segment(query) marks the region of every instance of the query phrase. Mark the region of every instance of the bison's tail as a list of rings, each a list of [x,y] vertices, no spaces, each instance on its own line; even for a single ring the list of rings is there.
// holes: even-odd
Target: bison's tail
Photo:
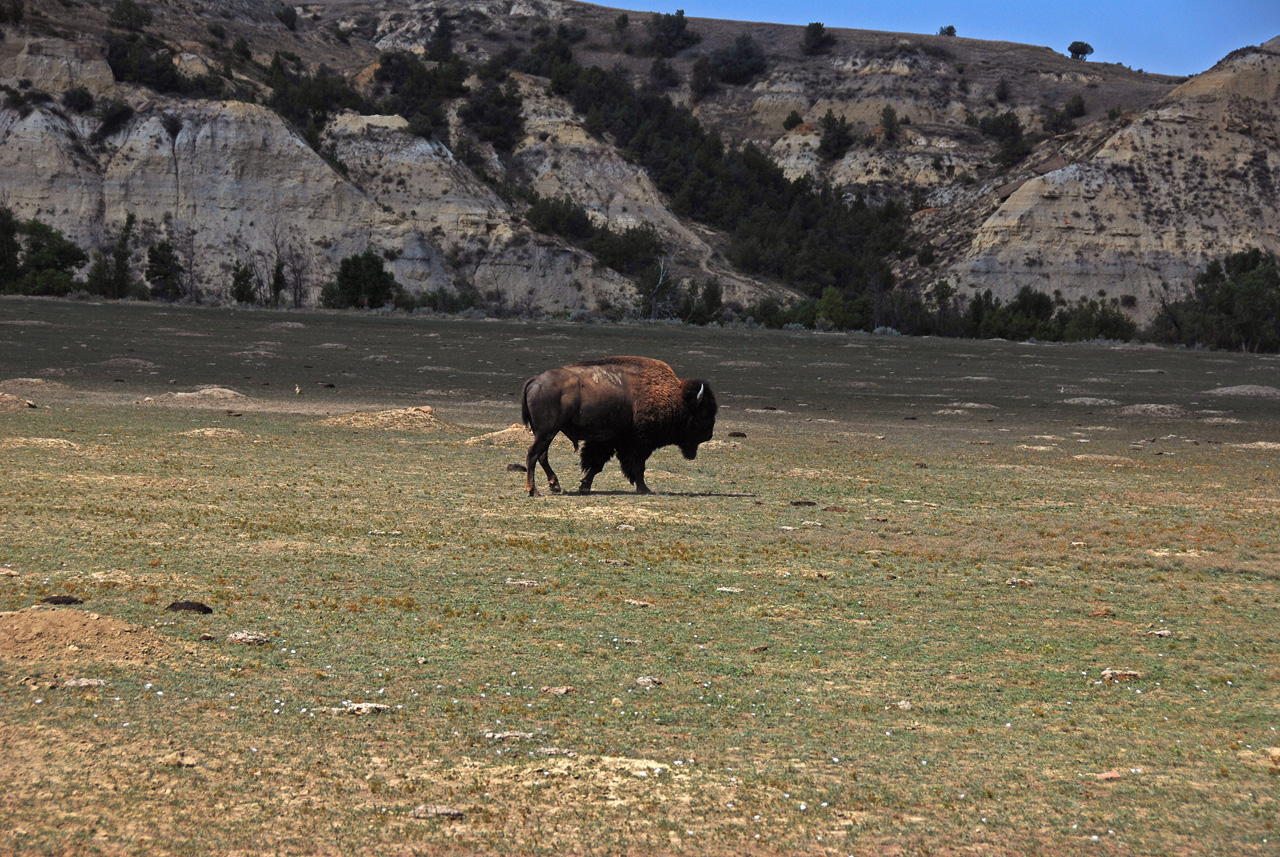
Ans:
[[[523,425],[532,428],[532,420],[528,402],[529,388],[535,379],[531,378],[525,383],[522,394],[522,419]]]

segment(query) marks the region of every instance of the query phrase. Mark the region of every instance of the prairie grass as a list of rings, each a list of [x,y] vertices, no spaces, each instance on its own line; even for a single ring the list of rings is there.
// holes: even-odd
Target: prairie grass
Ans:
[[[648,327],[581,326],[0,301],[1,389],[22,390],[39,408],[0,412],[0,609],[0,659],[2,851],[37,853],[949,853],[1275,853],[1280,718],[1278,454],[1280,399],[1208,391],[1275,382],[1275,358],[1094,345],[1062,346]],[[521,381],[543,367],[608,353],[647,353],[710,382],[723,406],[715,440],[692,463],[665,449],[649,461],[654,496],[636,497],[613,466],[589,496],[523,497],[523,447],[465,443],[518,421]],[[432,405],[437,422],[361,429],[324,424],[332,414]],[[123,637],[60,637],[45,623],[61,609],[93,612],[134,629]],[[242,394],[191,403],[165,395],[209,385]],[[265,647],[225,642],[240,629],[269,634]],[[74,608],[30,607],[54,593],[82,598]],[[176,600],[204,601],[211,615],[165,611]],[[551,453],[562,475],[576,470],[565,443]],[[359,702],[388,705],[382,713],[344,713]],[[65,688],[77,677],[106,679],[104,687]],[[1138,675],[1107,682],[1106,667]]]

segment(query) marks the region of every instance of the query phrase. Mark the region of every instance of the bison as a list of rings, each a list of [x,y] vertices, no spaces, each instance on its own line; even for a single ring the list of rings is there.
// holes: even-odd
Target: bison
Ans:
[[[626,477],[641,494],[652,493],[644,479],[645,463],[655,449],[676,444],[686,459],[694,460],[699,444],[712,438],[717,408],[712,391],[704,381],[695,379],[680,380],[665,362],[645,357],[617,356],[555,368],[529,379],[523,387],[522,419],[535,435],[527,454],[526,486],[529,496],[536,496],[535,464],[541,464],[553,493],[562,491],[558,479],[548,462],[548,448],[557,433],[563,432],[579,450],[583,477],[578,491],[589,494],[594,478],[615,454]]]

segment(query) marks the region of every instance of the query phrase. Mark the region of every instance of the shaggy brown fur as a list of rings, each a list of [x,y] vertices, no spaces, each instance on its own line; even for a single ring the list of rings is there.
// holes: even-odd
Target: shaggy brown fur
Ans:
[[[578,490],[589,493],[594,478],[612,456],[617,455],[623,472],[639,493],[651,493],[644,480],[645,462],[656,448],[676,444],[687,459],[695,459],[698,445],[712,438],[717,407],[713,394],[704,381],[696,379],[680,380],[665,362],[643,357],[621,356],[578,363],[547,371],[526,381],[522,403],[523,421],[536,436],[528,452],[526,488],[530,496],[536,496],[535,464],[541,464],[553,493],[562,490],[546,454],[555,434],[563,432],[580,452],[583,478]]]

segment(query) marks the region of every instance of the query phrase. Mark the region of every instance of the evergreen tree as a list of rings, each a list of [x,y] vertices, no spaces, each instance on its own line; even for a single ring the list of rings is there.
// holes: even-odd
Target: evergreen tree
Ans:
[[[177,301],[181,296],[181,276],[184,268],[179,262],[171,242],[166,239],[148,248],[145,275],[151,286],[153,296],[166,301]]]
[[[112,248],[110,273],[105,294],[107,298],[122,299],[133,294],[135,283],[130,269],[131,247],[137,217],[132,213],[128,213],[125,223]]]
[[[244,263],[237,258],[233,263],[231,278],[231,298],[238,303],[254,304],[258,299],[258,287],[257,278],[251,266]]]
[[[285,291],[287,287],[286,272],[285,274],[286,265],[284,259],[278,259],[274,267],[273,272],[271,286],[271,298],[272,306],[280,306],[281,296]]]
[[[346,308],[351,307],[377,309],[383,306],[392,299],[398,286],[392,274],[384,269],[383,258],[368,247],[363,253],[348,256],[341,260],[336,281],[325,287],[322,296],[322,303],[329,308]]]
[[[812,22],[807,25],[801,40],[801,50],[807,57],[828,52],[835,45],[836,39],[834,35],[826,31],[824,24],[820,22]]]
[[[135,32],[140,32],[152,22],[152,15],[148,9],[134,0],[117,0],[108,18],[108,22],[111,26]]]
[[[18,239],[19,223],[16,217],[7,206],[0,206],[0,291],[7,291],[9,285],[16,282],[21,274],[19,269],[21,246]]]

